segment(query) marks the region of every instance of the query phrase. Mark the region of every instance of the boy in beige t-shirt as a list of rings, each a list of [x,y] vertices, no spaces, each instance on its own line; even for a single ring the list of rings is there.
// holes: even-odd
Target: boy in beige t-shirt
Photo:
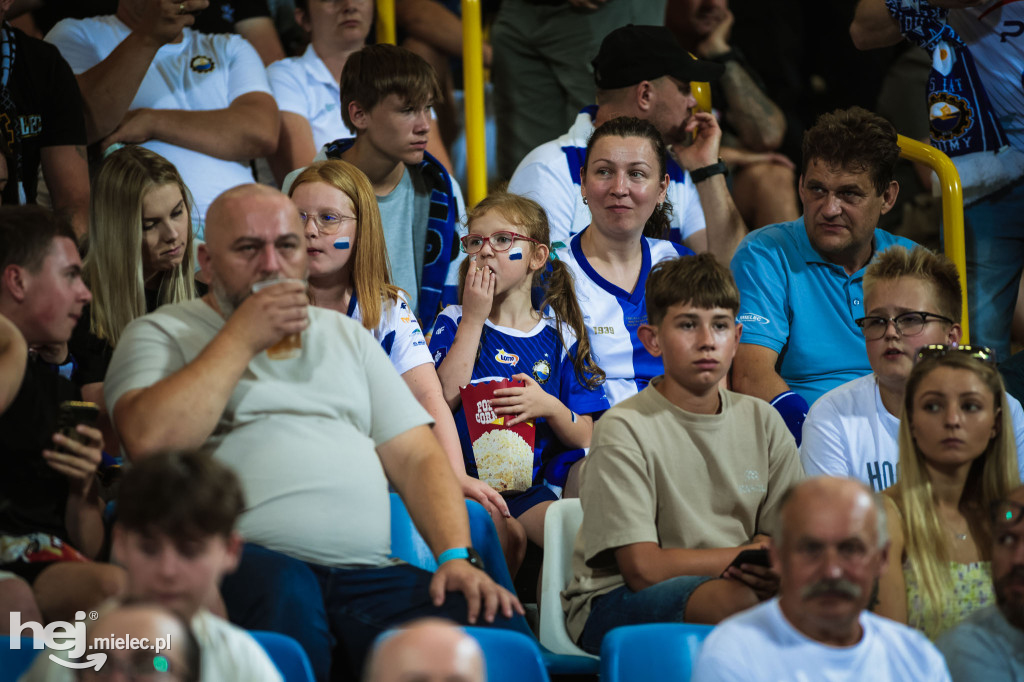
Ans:
[[[639,327],[639,338],[651,355],[663,358],[666,373],[637,395],[610,409],[597,424],[583,475],[580,494],[584,515],[573,556],[574,579],[562,596],[569,633],[585,650],[598,654],[603,637],[612,627],[645,622],[682,622],[713,623],[775,595],[779,579],[770,568],[751,564],[729,566],[742,549],[762,549],[777,526],[781,494],[804,476],[794,439],[779,414],[766,402],[719,387],[729,370],[743,327],[735,322],[740,297],[730,272],[707,254],[661,262],[652,271],[645,286],[649,323]]]

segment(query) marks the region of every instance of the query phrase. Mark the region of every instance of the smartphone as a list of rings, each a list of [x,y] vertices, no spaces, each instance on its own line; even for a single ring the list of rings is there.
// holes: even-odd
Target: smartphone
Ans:
[[[65,401],[59,404],[57,427],[58,432],[67,437],[81,443],[86,443],[86,437],[76,431],[76,425],[83,424],[95,427],[99,416],[100,408],[96,403],[83,401]]]
[[[771,567],[771,562],[768,549],[748,549],[740,552],[731,563],[730,567],[740,568],[742,564],[754,565],[764,567]]]

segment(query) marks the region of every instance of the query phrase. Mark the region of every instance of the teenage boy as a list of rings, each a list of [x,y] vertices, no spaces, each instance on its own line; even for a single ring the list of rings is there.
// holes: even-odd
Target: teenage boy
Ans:
[[[918,352],[923,347],[934,344],[957,344],[961,339],[961,286],[956,268],[947,258],[920,247],[911,250],[895,245],[881,253],[865,270],[863,280],[866,316],[855,320],[862,332],[872,373],[839,386],[822,396],[810,410],[803,428],[804,437],[800,449],[803,465],[808,475],[852,476],[880,492],[896,482],[898,451],[897,439],[906,383]],[[1014,423],[1018,450],[1024,449],[1024,411],[1017,400],[1007,394],[1007,401]]]
[[[719,383],[729,371],[743,327],[735,322],[740,297],[730,272],[707,253],[659,263],[651,272],[646,289],[649,323],[639,326],[639,337],[650,354],[663,358],[665,372],[640,393],[610,409],[597,424],[582,478],[580,497],[585,514],[573,556],[574,579],[562,597],[570,635],[588,652],[599,653],[602,637],[615,626],[644,622],[669,621],[713,623],[775,595],[779,579],[769,568],[748,564],[729,566],[741,550],[763,548],[777,528],[781,494],[804,476],[794,440],[779,414],[763,401],[722,389]]]
[[[368,176],[378,200],[393,279],[406,293],[424,331],[429,330],[442,305],[457,302],[458,265],[461,261],[458,237],[465,205],[460,187],[437,160],[425,151],[431,126],[431,107],[443,97],[435,72],[425,60],[406,49],[386,44],[370,45],[349,56],[341,73],[341,111],[344,124],[357,133],[354,139],[339,139],[325,146],[316,159],[345,159]]]
[[[281,681],[281,676],[261,646],[247,632],[208,611],[203,605],[216,602],[221,578],[237,567],[243,541],[234,526],[245,504],[240,484],[233,472],[209,456],[195,453],[160,454],[134,462],[120,483],[112,556],[127,570],[129,598],[155,602],[173,611],[188,621],[201,649],[202,672],[198,679],[226,681]],[[33,665],[33,672],[46,672],[37,679],[53,682],[74,679],[71,670],[50,663],[44,655]]]

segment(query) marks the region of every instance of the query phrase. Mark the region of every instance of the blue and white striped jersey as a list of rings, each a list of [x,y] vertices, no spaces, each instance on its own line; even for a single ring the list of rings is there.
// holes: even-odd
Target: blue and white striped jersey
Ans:
[[[614,405],[642,390],[651,379],[663,373],[662,359],[651,356],[644,348],[637,335],[638,326],[647,322],[645,290],[648,275],[652,266],[660,261],[685,255],[694,255],[689,248],[673,242],[646,238],[642,238],[643,262],[639,278],[633,291],[628,292],[609,282],[598,274],[588,262],[581,248],[581,232],[571,239],[567,247],[558,251],[557,256],[569,266],[574,276],[577,296],[591,336],[591,346],[595,361],[607,374],[605,390],[610,403]]]

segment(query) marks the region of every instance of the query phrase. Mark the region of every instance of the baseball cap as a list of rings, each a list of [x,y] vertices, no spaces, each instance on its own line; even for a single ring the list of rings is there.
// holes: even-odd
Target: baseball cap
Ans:
[[[668,75],[684,82],[696,81],[703,82],[718,79],[724,71],[724,65],[695,58],[682,48],[668,29],[662,26],[630,24],[612,31],[603,40],[598,54],[592,62],[597,87],[601,89],[614,89],[637,84],[644,80],[651,80]]]

